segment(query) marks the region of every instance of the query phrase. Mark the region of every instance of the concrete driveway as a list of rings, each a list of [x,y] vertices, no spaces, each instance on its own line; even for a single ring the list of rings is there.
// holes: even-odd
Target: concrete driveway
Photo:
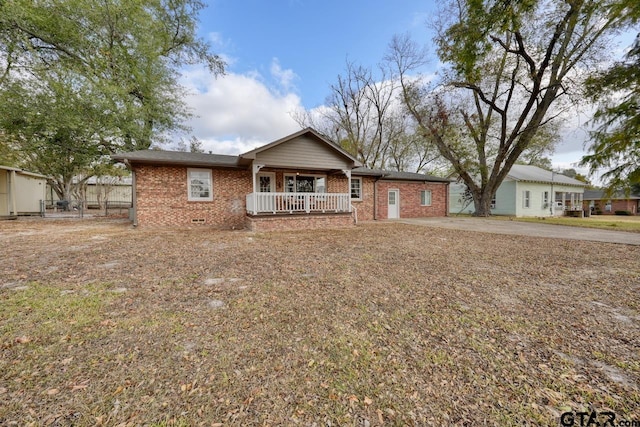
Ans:
[[[464,217],[446,217],[442,218],[423,218],[394,220],[399,222],[434,227],[501,234],[556,238],[636,245],[640,245],[640,233],[636,233],[588,228],[524,222]]]

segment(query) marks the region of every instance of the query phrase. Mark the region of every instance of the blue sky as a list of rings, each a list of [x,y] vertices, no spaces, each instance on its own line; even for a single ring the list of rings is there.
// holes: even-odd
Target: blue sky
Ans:
[[[200,13],[200,35],[211,43],[214,52],[222,56],[228,64],[226,76],[214,78],[200,66],[184,70],[182,82],[190,92],[187,102],[197,116],[188,123],[192,135],[201,140],[206,150],[222,154],[239,154],[292,133],[301,128],[291,116],[297,111],[321,108],[339,74],[344,74],[346,60],[371,68],[382,59],[393,35],[409,33],[416,42],[426,45],[433,52],[428,24],[437,10],[437,2],[412,0],[208,0],[208,7]],[[555,167],[561,169],[574,167],[583,155],[587,136],[584,127],[590,117],[586,114],[576,114],[552,158]],[[438,64],[435,56],[423,72],[434,72]]]
[[[293,90],[300,95],[302,104],[309,109],[321,105],[329,93],[329,85],[335,82],[337,75],[343,73],[346,59],[366,65],[372,65],[381,60],[393,35],[410,31],[417,37],[427,35],[426,23],[435,9],[433,3],[422,0],[371,0],[365,1],[347,0],[209,0],[209,7],[201,14],[202,34],[212,39],[229,59],[229,71],[236,73],[247,73],[255,71],[269,77],[274,59],[283,70],[290,70],[294,74],[287,89]],[[266,81],[277,86],[278,81]]]

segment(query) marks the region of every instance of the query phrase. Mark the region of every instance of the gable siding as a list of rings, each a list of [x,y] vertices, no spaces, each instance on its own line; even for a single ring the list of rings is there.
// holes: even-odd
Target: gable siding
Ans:
[[[350,161],[337,152],[318,140],[305,136],[301,136],[256,154],[256,162],[262,164],[275,167],[292,168],[301,168],[321,170],[334,169],[339,170],[351,168]]]

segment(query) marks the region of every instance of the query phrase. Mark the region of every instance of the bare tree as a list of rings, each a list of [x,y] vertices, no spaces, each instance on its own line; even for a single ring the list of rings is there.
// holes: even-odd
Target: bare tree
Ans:
[[[365,165],[370,168],[392,169],[400,171],[424,172],[440,156],[430,140],[417,133],[415,122],[402,104],[400,86],[392,67],[385,61],[378,66],[376,75],[368,68],[347,63],[345,75],[339,75],[335,84],[331,85],[331,93],[327,98],[325,107],[318,116],[314,117],[308,112],[293,117],[303,126],[312,126],[333,139]]]
[[[431,87],[412,77],[411,73],[423,59],[409,38],[397,38],[391,43],[391,55],[397,68],[405,105],[418,124],[422,133],[432,138],[442,156],[447,159],[472,193],[476,216],[489,216],[491,199],[513,165],[531,147],[540,142],[538,135],[555,121],[563,106],[571,104],[571,96],[581,90],[582,68],[592,66],[602,50],[605,39],[623,18],[621,10],[610,7],[609,1],[543,1],[521,2],[514,1],[496,2],[455,1],[450,3],[450,8],[441,14],[436,38],[439,58],[451,66],[444,75],[440,87]]]

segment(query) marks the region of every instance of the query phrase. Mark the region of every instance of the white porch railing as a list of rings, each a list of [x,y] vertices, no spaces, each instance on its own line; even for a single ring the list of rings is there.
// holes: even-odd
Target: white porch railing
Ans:
[[[310,213],[314,212],[318,213],[327,213],[350,212],[350,195],[341,193],[287,193],[265,192],[263,193],[251,193],[246,196],[246,202],[247,212],[251,214],[270,213]]]

